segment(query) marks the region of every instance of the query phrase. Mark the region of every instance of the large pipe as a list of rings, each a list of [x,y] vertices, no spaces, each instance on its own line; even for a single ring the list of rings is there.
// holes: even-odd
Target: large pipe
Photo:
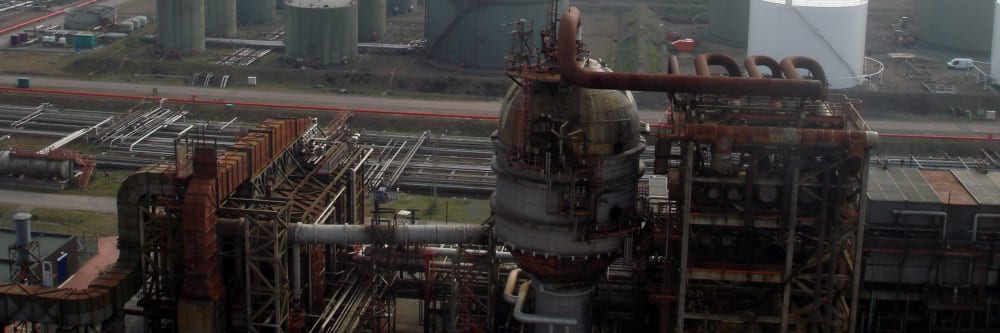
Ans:
[[[527,293],[531,285],[531,281],[526,281],[521,285],[516,301],[513,315],[515,319],[522,323],[535,324],[557,325],[566,326],[576,326],[579,322],[574,319],[564,318],[534,314],[525,313],[523,310],[524,303],[527,298]]]
[[[701,77],[697,76],[603,72],[586,71],[577,62],[577,33],[580,22],[580,14],[577,8],[571,7],[562,15],[558,37],[558,63],[562,77],[572,84],[586,88],[600,89],[650,91],[681,93],[703,93],[736,96],[799,97],[820,100],[827,98],[824,84],[814,80],[788,80],[757,78],[719,77]]]
[[[324,244],[328,245],[341,244],[345,245],[354,244],[363,244],[377,242],[392,244],[462,244],[474,242],[484,234],[489,227],[480,225],[327,225],[300,224],[290,224],[292,242],[303,244]]]
[[[677,75],[681,74],[680,72],[679,61],[677,57],[678,56],[671,56],[668,60],[668,74]]]
[[[976,242],[977,237],[979,222],[981,218],[1000,218],[1000,214],[994,213],[979,213],[974,215],[971,240]]]
[[[803,80],[797,69],[801,68],[810,71],[810,72],[814,79],[820,81],[824,87],[829,84],[824,71],[821,65],[813,59],[807,57],[797,56],[793,56],[782,59],[781,64],[781,68],[784,75],[787,79],[796,80]]]
[[[503,298],[507,303],[511,304],[515,304],[518,300],[518,295],[513,294],[518,278],[519,273],[521,272],[521,268],[516,268],[511,270],[508,276],[505,286],[503,294]]]
[[[778,145],[787,146],[791,145],[807,147],[842,146],[863,149],[877,146],[878,140],[878,133],[869,131],[854,131],[818,129],[794,129],[774,127],[755,127],[723,125],[703,124],[687,124],[684,132],[673,134],[669,133],[663,134],[664,138],[669,140],[684,139],[700,143],[715,143],[727,139],[730,145],[752,144],[757,145]]]
[[[725,68],[729,77],[741,77],[743,76],[738,64],[734,59],[726,55],[719,53],[711,53],[707,54],[700,54],[694,59],[696,74],[699,76],[711,76],[710,66],[715,65]]]
[[[892,210],[892,215],[913,216],[922,216],[941,217],[943,222],[942,223],[941,238],[944,239],[946,238],[947,230],[947,225],[948,215],[946,212],[936,211],[927,211],[905,210]]]
[[[782,70],[780,64],[774,59],[768,56],[758,55],[756,56],[750,56],[745,59],[744,63],[749,76],[755,78],[760,78],[764,77],[757,66],[765,66],[770,70],[772,78],[782,78]]]

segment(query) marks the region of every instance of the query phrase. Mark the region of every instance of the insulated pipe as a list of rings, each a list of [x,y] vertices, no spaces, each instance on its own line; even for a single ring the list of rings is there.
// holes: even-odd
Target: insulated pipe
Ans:
[[[684,132],[673,134],[665,134],[664,138],[669,140],[684,139],[700,143],[715,143],[725,139],[729,145],[744,145],[748,144],[763,145],[780,145],[785,146],[792,145],[810,147],[830,147],[839,146],[861,148],[872,148],[877,146],[878,136],[877,132],[867,131],[787,128],[771,127],[756,127],[706,124],[687,124]]]
[[[797,56],[793,56],[782,59],[780,65],[785,78],[793,80],[803,80],[797,69],[802,68],[810,71],[814,79],[820,81],[824,87],[829,85],[825,72],[820,64],[813,59],[807,57]]]
[[[746,58],[744,62],[749,77],[760,78],[764,77],[759,70],[758,66],[764,66],[770,69],[772,79],[773,78],[782,78],[782,69],[779,63],[774,59],[768,56],[759,55],[755,56],[750,56]]]
[[[427,247],[423,249],[425,252],[432,253],[436,255],[447,256],[454,256],[458,255],[458,248]],[[485,250],[467,249],[462,251],[465,253],[477,256],[484,256],[489,254],[489,251]],[[509,252],[495,252],[496,259],[513,259],[513,255]]]
[[[340,244],[344,245],[383,242],[389,244],[459,244],[472,243],[486,232],[488,226],[476,225],[398,225],[394,226],[384,225],[326,225],[304,224],[289,224],[293,242],[301,244],[324,244],[329,245]]]
[[[942,223],[941,238],[944,239],[946,238],[947,228],[947,221],[948,215],[946,212],[936,211],[926,211],[904,210],[892,210],[892,215],[915,216],[924,216],[941,217],[943,221]]]
[[[297,243],[292,243],[292,270],[293,274],[292,279],[292,301],[298,304],[301,299],[301,246]]]
[[[826,98],[826,91],[823,83],[813,80],[788,80],[757,78],[719,77],[701,77],[697,76],[629,73],[597,72],[584,70],[577,61],[577,33],[580,22],[580,14],[577,8],[571,7],[562,15],[558,35],[558,66],[563,79],[572,84],[586,88],[598,89],[650,91],[677,93],[704,93],[735,96],[796,97],[822,100]]]
[[[515,295],[513,294],[518,277],[519,273],[522,271],[520,268],[516,268],[511,270],[508,276],[505,286],[503,294],[503,298],[506,302],[510,304],[514,304],[518,301],[519,295]]]
[[[974,215],[973,223],[972,228],[972,235],[971,240],[976,242],[977,237],[978,227],[980,218],[1000,218],[1000,214],[994,213],[979,213]]]
[[[743,76],[738,64],[734,59],[726,55],[719,53],[710,53],[708,54],[700,54],[694,59],[696,74],[699,76],[711,76],[710,66],[714,65],[724,67],[726,70],[729,77],[741,77]]]
[[[668,74],[677,75],[681,74],[680,70],[679,63],[677,56],[671,56],[668,60]]]
[[[578,324],[578,320],[565,318],[524,313],[523,309],[524,303],[527,298],[527,293],[531,285],[531,281],[527,281],[521,285],[516,301],[513,315],[515,319],[522,323],[535,324],[560,325],[565,326],[574,326]]]

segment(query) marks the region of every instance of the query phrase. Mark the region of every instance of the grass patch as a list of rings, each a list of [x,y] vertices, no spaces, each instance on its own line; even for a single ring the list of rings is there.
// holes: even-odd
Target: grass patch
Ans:
[[[380,204],[380,207],[391,207],[398,211],[405,209],[415,209],[417,218],[421,220],[438,221],[452,223],[477,224],[486,220],[490,214],[489,201],[485,199],[478,199],[461,197],[439,196],[435,199],[433,196],[404,193],[397,200],[395,192],[390,195],[391,200],[387,203]]]
[[[73,188],[63,190],[60,194],[97,196],[106,197],[116,197],[120,187],[126,178],[135,173],[135,170],[107,170],[108,174],[105,178],[105,171],[98,165],[90,181],[87,189]]]
[[[22,212],[32,213],[32,231],[68,234],[80,236],[95,237],[117,235],[117,216],[113,214],[61,209],[39,208],[33,208],[29,210],[19,209],[17,205],[0,204],[0,215],[3,219],[0,226],[13,228],[12,218],[15,213]]]

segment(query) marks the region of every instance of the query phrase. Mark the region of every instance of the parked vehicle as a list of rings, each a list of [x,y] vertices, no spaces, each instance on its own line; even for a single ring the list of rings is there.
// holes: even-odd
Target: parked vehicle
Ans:
[[[946,64],[949,69],[958,69],[960,70],[972,68],[974,61],[969,58],[954,58],[949,61]]]

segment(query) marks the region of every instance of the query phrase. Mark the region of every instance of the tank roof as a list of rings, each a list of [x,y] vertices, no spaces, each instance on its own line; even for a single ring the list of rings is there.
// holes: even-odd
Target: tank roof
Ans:
[[[288,6],[303,8],[337,8],[350,6],[355,4],[355,0],[285,0],[285,4]]]

